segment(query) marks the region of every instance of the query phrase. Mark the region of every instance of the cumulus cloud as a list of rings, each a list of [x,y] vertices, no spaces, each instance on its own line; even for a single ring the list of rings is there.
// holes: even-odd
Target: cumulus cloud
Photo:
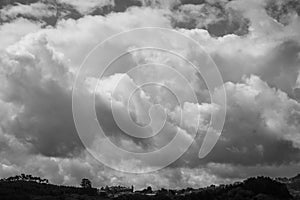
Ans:
[[[21,38],[29,33],[32,33],[37,31],[41,29],[42,24],[38,23],[35,23],[25,19],[21,18],[13,21],[12,22],[3,24],[0,28],[0,44],[1,42],[0,50],[3,50],[10,45],[11,45],[20,40]]]
[[[21,42],[7,48],[6,53],[2,55],[1,63],[2,67],[1,80],[1,96],[2,100],[12,105],[7,105],[15,107],[19,110],[15,113],[2,125],[5,131],[16,136],[26,142],[33,144],[34,150],[46,155],[65,156],[73,150],[80,147],[80,143],[75,131],[71,108],[71,88],[69,71],[64,62],[62,55],[58,53],[48,45],[44,35],[26,36]]]
[[[86,16],[79,19],[62,19],[54,27],[41,29],[42,23],[35,23],[17,16],[33,16],[38,18],[52,15],[52,11],[40,3],[5,7],[1,12],[4,17],[18,19],[1,25],[0,30],[1,55],[0,60],[0,142],[0,176],[4,177],[23,172],[30,173],[48,178],[51,182],[61,184],[78,184],[81,178],[87,177],[97,186],[116,184],[135,185],[140,188],[150,185],[158,187],[176,188],[189,186],[198,187],[209,185],[213,183],[226,183],[250,176],[262,174],[273,176],[291,176],[299,170],[300,147],[300,114],[299,93],[300,83],[299,69],[300,65],[299,24],[299,17],[289,17],[289,23],[284,26],[273,19],[265,8],[267,1],[225,1],[218,7],[213,0],[197,3],[193,1],[175,1],[171,3],[162,1],[158,4],[151,1],[140,1],[144,7],[132,7],[127,9],[128,5],[120,5],[120,1],[80,1],[62,0],[62,3],[71,4],[83,14],[95,7],[109,5],[120,6],[118,13],[111,13],[105,16]],[[147,152],[158,149],[167,144],[180,129],[183,143],[191,139],[192,133],[198,132],[196,140],[182,157],[165,169],[154,173],[134,175],[114,171],[100,164],[84,149],[75,129],[72,113],[72,90],[74,79],[83,59],[93,47],[113,34],[139,27],[152,26],[170,28],[174,27],[174,18],[183,25],[179,31],[199,42],[215,61],[219,68],[223,77],[227,94],[227,116],[221,137],[214,149],[206,158],[199,160],[198,153],[212,113],[218,111],[218,106],[210,103],[210,97],[203,79],[185,63],[170,55],[148,51],[131,53],[114,64],[111,70],[101,82],[96,98],[96,109],[100,123],[110,140],[126,150],[134,152]],[[131,119],[138,124],[145,124],[149,122],[148,110],[152,102],[161,104],[168,112],[168,125],[163,129],[163,133],[148,139],[139,139],[125,134],[114,121],[111,104],[117,105],[117,112],[121,117],[127,111],[123,100],[128,98],[131,92],[139,83],[151,79],[159,81],[178,93],[184,98],[183,105],[179,106],[174,97],[164,88],[144,88],[135,93],[135,98],[130,103]],[[154,62],[169,65],[185,76],[195,91],[199,102],[188,102],[189,94],[183,83],[168,71],[154,65],[150,68],[142,68],[129,76],[123,73],[131,66],[144,64]],[[149,35],[137,37],[111,43],[101,57],[107,57],[125,46],[127,50],[140,46]],[[154,42],[174,48],[181,49],[182,54],[200,64],[202,60],[193,49],[186,47],[180,40],[168,45],[165,38],[157,38]],[[142,163],[138,160],[128,160],[112,153],[115,160],[124,167],[137,167],[146,168],[155,162],[147,161]],[[84,92],[91,92],[98,79],[92,70]],[[226,31],[214,38],[209,27],[214,26]],[[121,88],[113,93],[113,86],[122,76]],[[103,63],[91,60],[101,68]],[[101,150],[107,151],[106,146],[99,146]],[[178,119],[181,112],[183,119],[182,123]],[[220,95],[217,89],[213,95]],[[96,139],[91,145],[98,143]],[[184,27],[192,23],[191,27]]]
[[[279,164],[293,162],[298,162],[299,154],[299,112],[300,106],[298,102],[290,98],[283,92],[270,87],[256,76],[245,78],[244,83],[240,83],[234,84],[229,82],[225,84],[228,97],[228,102],[227,117],[222,137],[219,141],[214,151],[207,158],[217,162],[236,163],[248,165],[263,164]],[[218,152],[219,147],[220,151]]]

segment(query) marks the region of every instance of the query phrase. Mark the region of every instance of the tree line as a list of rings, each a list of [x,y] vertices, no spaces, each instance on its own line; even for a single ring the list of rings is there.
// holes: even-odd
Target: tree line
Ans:
[[[1,179],[0,180],[1,181],[30,181],[39,183],[43,183],[47,184],[49,183],[48,179],[43,179],[39,177],[37,177],[30,175],[26,175],[22,173],[21,175],[12,176],[7,178]]]

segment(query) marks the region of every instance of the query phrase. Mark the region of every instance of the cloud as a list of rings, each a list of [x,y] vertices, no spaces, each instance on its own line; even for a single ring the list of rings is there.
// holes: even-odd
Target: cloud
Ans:
[[[299,164],[295,163],[291,164],[275,165],[266,165],[244,166],[227,164],[209,163],[207,166],[207,171],[208,171],[213,174],[214,174],[221,179],[232,179],[239,180],[244,179],[248,177],[259,176],[280,177],[294,177],[298,172]]]
[[[244,35],[248,34],[249,20],[242,15],[239,11],[227,6],[225,2],[208,2],[200,4],[185,4],[178,6],[172,15],[173,22],[173,26],[176,27],[188,29],[193,29],[198,28],[207,29],[209,33],[213,36],[223,36],[229,34]]]
[[[2,67],[1,72],[2,79],[1,98],[5,103],[4,109],[11,109],[15,112],[3,116],[4,119],[1,123],[6,132],[17,137],[21,141],[27,144],[31,144],[30,148],[33,153],[40,153],[45,156],[64,157],[72,156],[80,151],[82,147],[76,132],[72,116],[71,103],[72,82],[74,77],[74,70],[72,69],[67,57],[62,53],[67,53],[69,49],[62,45],[76,39],[79,45],[84,44],[88,46],[82,54],[88,53],[88,48],[97,43],[99,39],[95,40],[103,27],[109,26],[110,22],[105,21],[104,17],[88,17],[77,22],[70,20],[63,23],[56,29],[45,29],[25,37],[19,42],[11,46],[7,47],[4,53],[1,57],[1,63]],[[128,13],[122,14],[117,14],[111,17],[111,22],[124,19],[124,15],[133,19],[134,23],[122,26],[136,26],[136,21],[144,22],[137,15],[147,15],[153,11],[146,8],[145,12],[138,10],[134,10]],[[77,35],[81,35],[82,39],[78,41],[78,39],[71,30],[77,26],[83,31]],[[115,24],[116,27],[109,30],[103,35],[103,39],[108,35],[121,29],[119,24]],[[153,23],[158,22],[159,17],[153,15]],[[59,40],[56,34],[61,32],[64,37]],[[95,27],[93,23],[97,21],[102,27]],[[87,33],[92,30],[94,34],[92,37]],[[74,57],[80,52],[76,51],[72,57],[72,62]],[[86,42],[92,38],[93,43]],[[69,36],[73,35],[73,37],[68,37],[68,31],[70,31]],[[64,51],[60,52],[55,49],[62,50],[62,47]]]
[[[140,3],[151,7],[132,7],[115,2],[120,6],[118,12],[100,16],[87,16],[77,19],[60,18],[55,27],[40,28],[44,24],[17,17],[20,13],[25,16],[31,15],[39,18],[49,14],[48,7],[40,3],[5,7],[1,12],[7,17],[18,18],[1,25],[0,32],[1,55],[0,60],[0,126],[0,176],[4,177],[24,172],[48,178],[52,183],[75,185],[84,177],[91,179],[95,186],[118,184],[135,185],[138,189],[147,186],[173,188],[193,186],[200,187],[216,183],[226,183],[250,176],[263,174],[273,176],[292,176],[299,167],[300,140],[299,131],[300,110],[298,89],[300,85],[299,70],[299,17],[289,18],[289,23],[284,26],[272,19],[265,9],[265,1],[238,1],[224,2],[220,8],[211,1],[197,4],[192,1],[186,1],[171,3],[162,2],[157,5],[146,0]],[[174,27],[174,21],[170,16],[176,17],[177,23],[182,22],[185,26],[194,23],[189,29],[176,29],[200,43],[216,62],[224,79],[228,100],[227,116],[223,133],[219,141],[211,153],[203,160],[198,160],[198,152],[212,112],[218,112],[218,107],[210,103],[210,97],[205,84],[200,75],[177,58],[166,54],[147,51],[132,53],[114,64],[112,71],[101,81],[100,93],[97,97],[96,108],[99,120],[110,140],[127,150],[135,152],[146,152],[158,149],[167,144],[179,129],[182,136],[182,143],[190,140],[193,132],[198,128],[199,134],[196,140],[185,154],[173,164],[158,172],[138,175],[128,174],[114,171],[96,162],[83,147],[77,135],[73,120],[71,104],[71,96],[74,77],[87,53],[96,45],[111,35],[135,28],[150,26],[170,28]],[[185,102],[181,108],[167,90],[160,87],[149,89],[145,88],[137,93],[131,104],[131,116],[134,121],[143,125],[150,121],[144,109],[149,102],[156,100],[168,109],[169,124],[159,136],[149,139],[139,139],[126,135],[117,125],[113,118],[110,102],[117,104],[117,112],[121,117],[127,110],[120,98],[129,96],[130,88],[143,81],[152,79],[159,80],[186,99],[190,97],[184,84],[171,73],[158,67],[142,68],[124,79],[121,87],[115,95],[111,95],[113,85],[127,69],[127,65],[143,64],[149,62],[157,62],[173,66],[188,79],[200,102]],[[122,47],[129,49],[142,45],[149,35],[145,35],[111,43],[101,56],[108,57]],[[122,164],[123,168],[135,167],[143,170],[156,162],[150,161],[128,160],[112,153],[113,159]],[[176,41],[169,46],[181,49],[182,54],[200,64],[202,60],[194,49],[186,47],[181,41]],[[96,5],[103,6],[94,1],[81,2],[69,0],[66,4],[70,3],[84,14]],[[214,26],[219,27],[219,22],[224,23],[228,29],[221,27],[225,32],[213,38],[209,27]],[[95,86],[95,78],[91,70],[90,75],[91,83],[87,85],[86,92]],[[168,46],[165,38],[158,38],[152,41]],[[183,123],[179,122],[180,111],[184,118]],[[102,68],[102,63],[91,60]],[[199,17],[201,11],[205,11],[203,18]],[[31,8],[43,8],[32,12]],[[196,119],[200,115],[200,127]],[[100,146],[103,150],[107,150],[105,146]],[[213,95],[218,95],[217,89]]]
[[[253,74],[258,76],[272,86],[278,88],[287,93],[290,97],[294,97],[293,90],[296,84],[298,72],[300,64],[299,55],[299,33],[296,24],[299,24],[300,20],[296,18],[291,25],[284,27],[276,23],[271,26],[260,27],[255,24],[258,20],[266,24],[271,23],[269,17],[262,17],[262,19],[252,19],[250,28],[252,29],[248,35],[241,37],[234,35],[227,35],[221,38],[211,38],[206,30],[199,30],[197,29],[189,31],[181,29],[181,31],[199,42],[212,57],[222,73],[223,79],[225,81],[237,82],[241,80],[244,75],[249,75]],[[250,14],[251,9],[247,15],[254,15],[254,13]],[[262,13],[266,13],[263,9]]]
[[[0,30],[0,44],[1,42],[0,50],[3,50],[10,45],[11,45],[20,40],[21,38],[29,33],[32,33],[37,31],[41,29],[42,24],[38,23],[35,23],[25,19],[21,18],[20,18],[8,23],[4,23],[6,24],[1,25]]]
[[[1,61],[2,67],[2,71],[1,75],[2,79],[1,96],[4,101],[11,104],[10,106],[17,108],[18,110],[13,116],[2,125],[5,131],[10,133],[25,142],[33,144],[33,150],[48,156],[66,156],[71,153],[76,149],[81,148],[80,142],[76,132],[72,118],[71,103],[71,92],[70,77],[72,76],[63,60],[62,55],[58,53],[48,45],[45,37],[42,35],[27,36],[20,42],[8,48]]]
[[[24,17],[37,19],[48,18],[56,15],[56,11],[55,7],[51,6],[51,4],[46,4],[38,2],[27,5],[19,4],[12,6],[7,6],[2,9],[1,8],[0,15],[1,19],[5,21],[18,18],[21,16],[25,16]]]
[[[163,16],[167,12],[163,10],[155,10],[147,8],[133,8],[123,13],[115,13],[106,17],[100,16],[86,16],[77,20],[69,19],[60,21],[57,25],[56,29],[46,29],[44,33],[48,36],[49,43],[65,55],[66,59],[69,59],[73,67],[79,67],[87,54],[96,44],[98,44],[108,37],[121,32],[135,28],[149,26],[170,28],[169,20]],[[113,48],[108,50],[108,52],[116,50]]]
[[[280,0],[272,1],[268,0],[266,6],[266,10],[268,14],[269,15],[273,18],[277,20],[279,22],[284,25],[287,25],[300,15],[300,5],[299,1],[294,0],[284,1]]]
[[[109,6],[113,6],[114,5],[114,1],[112,0],[88,0],[84,1],[76,0],[59,0],[58,3],[63,3],[72,5],[82,14],[86,14],[92,11],[93,10],[97,9],[99,7]]]
[[[227,117],[221,138],[216,146],[214,151],[204,160],[210,160],[215,162],[228,163],[236,163],[244,165],[269,164],[281,164],[293,162],[299,162],[299,146],[300,142],[299,137],[299,121],[300,117],[299,114],[300,106],[298,102],[288,97],[284,92],[270,87],[256,76],[252,76],[244,79],[244,83],[240,83],[234,84],[230,82],[226,83],[226,88],[228,99]]]

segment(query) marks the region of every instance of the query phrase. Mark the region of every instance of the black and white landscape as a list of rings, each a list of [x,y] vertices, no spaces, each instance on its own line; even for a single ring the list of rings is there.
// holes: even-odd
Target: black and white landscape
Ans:
[[[300,199],[300,0],[0,0],[0,199],[208,199]],[[94,108],[94,118],[89,118],[86,108]],[[223,84],[218,84],[214,68],[218,71]],[[172,148],[163,152],[163,148],[174,141]],[[217,129],[211,121],[216,120],[220,125]],[[124,49],[127,53],[117,58]],[[104,135],[97,132],[100,126]],[[148,156],[152,152],[158,152],[153,156]],[[94,126],[95,121],[99,127]]]

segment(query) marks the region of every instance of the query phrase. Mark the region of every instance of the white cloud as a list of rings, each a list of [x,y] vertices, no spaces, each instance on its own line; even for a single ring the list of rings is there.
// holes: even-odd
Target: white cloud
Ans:
[[[1,82],[0,99],[1,148],[0,161],[0,176],[7,176],[24,171],[48,178],[54,183],[63,184],[77,184],[83,176],[90,178],[96,186],[116,184],[132,184],[140,188],[148,185],[171,188],[192,186],[197,187],[209,185],[213,183],[224,183],[251,175],[266,174],[273,175],[293,175],[297,170],[299,160],[300,135],[299,137],[300,106],[293,96],[293,89],[299,86],[299,18],[285,28],[270,19],[262,9],[262,5],[243,1],[236,1],[232,4],[251,20],[251,33],[245,36],[229,35],[213,39],[207,31],[199,29],[180,31],[196,40],[207,50],[218,65],[225,81],[228,100],[227,118],[224,131],[218,144],[205,160],[198,160],[197,154],[202,140],[201,135],[185,155],[172,165],[165,169],[156,173],[137,175],[123,174],[109,169],[97,163],[83,150],[77,137],[72,117],[71,104],[71,90],[75,74],[82,61],[91,48],[113,34],[134,28],[150,26],[171,28],[170,11],[162,9],[133,8],[123,13],[113,13],[107,16],[86,16],[77,20],[70,19],[60,21],[55,28],[47,28],[39,31],[40,25],[21,18],[9,23],[3,24],[0,29],[1,56],[0,65]],[[113,74],[102,82],[101,94],[96,108],[102,116],[98,117],[105,125],[106,131],[114,142],[131,151],[145,151],[159,148],[168,143],[177,129],[182,128],[182,142],[190,140],[189,131],[196,128],[195,117],[200,114],[200,128],[205,129],[210,117],[210,112],[217,110],[208,100],[209,96],[205,85],[191,69],[177,59],[160,53],[145,52],[131,54],[120,65],[116,65],[115,72],[122,73],[126,64],[139,64],[152,61],[173,65],[186,76],[197,93],[198,98],[203,97],[204,101],[197,104],[193,102],[186,102],[180,109],[170,95],[160,97],[171,104],[169,113],[175,122],[166,127],[165,134],[154,139],[139,141],[125,136],[118,128],[113,120],[109,103],[112,98],[110,92],[117,75]],[[168,81],[164,82],[188,99],[187,89],[167,71],[153,69],[141,70],[127,80],[117,94],[128,96],[130,79],[143,80],[154,78]],[[150,92],[145,90],[135,101],[133,110],[139,122],[146,122],[147,118],[139,107],[149,100],[148,96],[151,92],[156,96],[165,90],[154,90]],[[129,47],[140,45],[145,38],[129,38],[125,41],[118,41],[107,48],[104,57],[112,53],[122,45]],[[174,48],[182,48],[182,54],[201,62],[193,50],[185,47],[181,40],[172,44]],[[126,160],[119,159],[125,168],[140,164],[141,168],[152,167],[135,160]],[[89,9],[97,2],[93,1],[86,2],[72,1],[82,9]],[[183,112],[184,119],[183,124],[176,123],[179,111]],[[21,10],[4,10],[8,16],[15,16]],[[45,16],[37,10],[32,13],[36,16]],[[164,38],[158,38],[156,42],[163,44]],[[125,107],[120,106],[119,113]],[[29,13],[26,6],[24,12]]]
[[[3,50],[10,45],[11,45],[18,41],[24,36],[30,33],[32,33],[38,31],[42,25],[43,24],[37,23],[35,23],[25,19],[21,18],[20,18],[8,23],[6,23],[0,26],[0,50]]]
[[[244,83],[233,83],[229,82],[225,84],[227,93],[228,100],[227,117],[223,133],[220,140],[212,154],[208,156],[207,160],[214,160],[215,162],[236,163],[247,165],[264,164],[280,164],[288,162],[299,162],[298,158],[300,151],[299,145],[300,143],[299,125],[300,115],[299,116],[300,104],[296,101],[288,97],[286,93],[271,87],[256,76],[251,76],[248,78],[244,78]]]

